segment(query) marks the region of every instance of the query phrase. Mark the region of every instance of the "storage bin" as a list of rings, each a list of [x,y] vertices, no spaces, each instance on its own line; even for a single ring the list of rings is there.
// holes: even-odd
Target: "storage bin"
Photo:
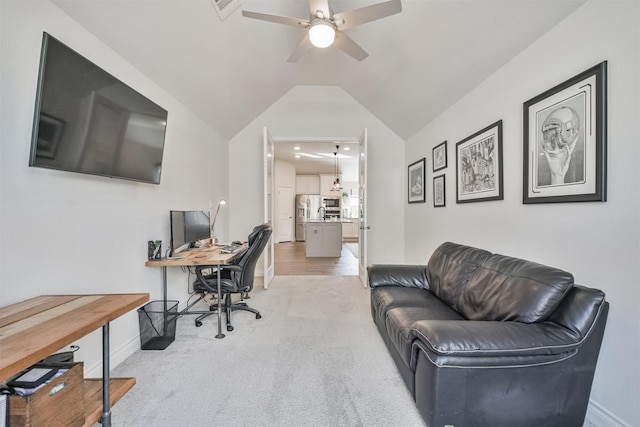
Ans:
[[[138,309],[140,329],[141,348],[144,350],[162,350],[168,347],[175,339],[178,301],[171,300],[167,301],[158,300],[160,301],[151,301]]]
[[[60,369],[68,369],[65,373],[53,379],[29,396],[9,396],[9,418],[11,427],[39,427],[43,426],[80,427],[85,424],[85,395],[82,363],[47,365],[47,367],[54,367]]]

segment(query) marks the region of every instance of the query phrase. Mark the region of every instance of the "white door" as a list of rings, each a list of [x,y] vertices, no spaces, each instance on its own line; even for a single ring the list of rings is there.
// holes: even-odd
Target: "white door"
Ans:
[[[366,241],[367,232],[370,228],[367,222],[367,146],[367,129],[365,128],[359,143],[359,214],[360,222],[359,237],[359,276],[363,286],[367,287],[368,282],[366,269],[367,265],[367,239]]]
[[[268,224],[273,228],[273,212],[274,206],[273,202],[274,186],[274,143],[270,136],[266,127],[263,127],[263,140],[264,172],[263,176],[264,180],[264,222]],[[264,274],[264,288],[267,289],[274,276],[274,237],[273,233],[270,239],[266,246],[263,254]]]
[[[289,242],[293,240],[292,236],[293,224],[293,191],[292,187],[282,186],[278,186],[277,203],[277,216],[278,220],[277,229],[277,242]]]

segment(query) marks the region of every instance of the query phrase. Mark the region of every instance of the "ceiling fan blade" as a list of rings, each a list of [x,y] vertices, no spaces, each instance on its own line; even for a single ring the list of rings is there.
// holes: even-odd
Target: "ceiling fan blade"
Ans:
[[[331,12],[329,7],[328,0],[309,0],[309,7],[311,16],[316,17],[317,15],[317,11],[320,10],[327,19],[331,17]]]
[[[247,11],[243,10],[241,14],[245,17],[261,20],[283,24],[306,28],[310,26],[309,20],[282,16],[266,14],[255,12]]]
[[[290,56],[287,60],[287,62],[295,62],[299,60],[302,56],[312,49],[313,46],[310,41],[308,33],[302,40],[298,46]]]
[[[333,18],[340,30],[344,30],[362,24],[383,18],[398,13],[402,11],[401,0],[392,0],[385,2],[334,14]]]
[[[341,31],[336,31],[336,38],[333,45],[337,47],[360,62],[369,56],[367,52],[365,51],[354,41],[351,38]]]

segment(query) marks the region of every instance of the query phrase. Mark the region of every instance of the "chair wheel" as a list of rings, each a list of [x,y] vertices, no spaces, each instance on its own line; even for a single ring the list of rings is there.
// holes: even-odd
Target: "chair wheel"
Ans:
[[[200,327],[202,326],[202,322],[200,321],[195,321],[195,325],[196,327]]]
[[[230,325],[228,325],[226,329],[230,332],[234,330],[234,327]]]
[[[263,317],[259,314],[256,314],[256,319],[260,319]]]

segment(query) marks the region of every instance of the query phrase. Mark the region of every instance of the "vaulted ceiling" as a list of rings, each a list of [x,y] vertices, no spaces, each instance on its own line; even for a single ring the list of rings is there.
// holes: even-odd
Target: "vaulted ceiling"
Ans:
[[[347,34],[370,54],[360,63],[336,48],[314,49],[294,64],[286,61],[305,34],[305,29],[245,18],[240,14],[242,10],[304,18],[309,16],[308,2],[301,0],[231,0],[241,5],[222,20],[210,0],[52,0],[56,5],[223,135],[230,139],[292,88],[298,85],[333,85],[341,87],[401,138],[408,139],[456,101],[493,73],[582,4],[585,0],[402,0],[402,13],[346,30]],[[383,0],[329,0],[334,13],[374,4]],[[568,47],[559,46],[559,55]]]

